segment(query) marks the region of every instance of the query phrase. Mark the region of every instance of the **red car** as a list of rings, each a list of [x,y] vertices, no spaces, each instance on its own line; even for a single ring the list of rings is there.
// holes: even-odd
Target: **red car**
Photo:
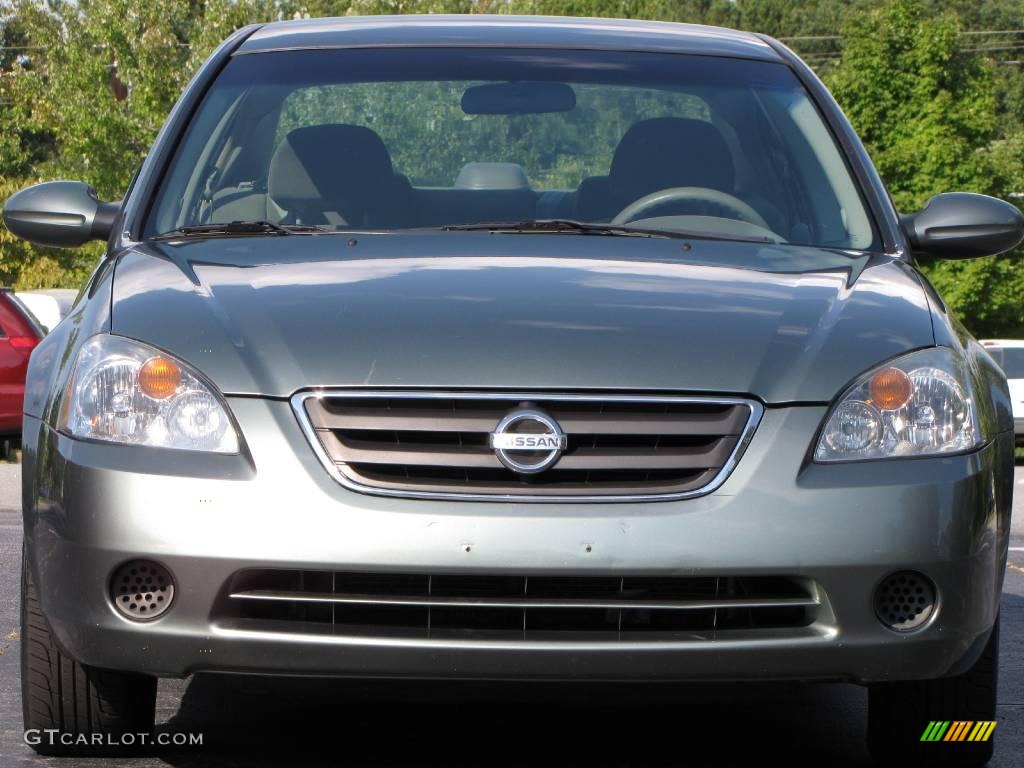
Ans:
[[[43,332],[37,321],[16,297],[10,288],[0,288],[0,438],[20,436],[22,425],[23,399],[27,366],[31,352],[38,344],[43,336]]]

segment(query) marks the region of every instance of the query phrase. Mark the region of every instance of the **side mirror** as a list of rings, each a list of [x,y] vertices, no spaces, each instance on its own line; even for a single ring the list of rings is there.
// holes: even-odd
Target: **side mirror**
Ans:
[[[915,253],[937,258],[964,259],[995,255],[1011,249],[1024,240],[1024,216],[1018,208],[1008,202],[984,195],[969,193],[944,193],[931,198],[922,210],[916,213],[901,216],[901,223]]]
[[[81,182],[69,181],[53,181],[32,186],[15,193],[4,203],[3,216],[5,225],[16,236],[39,245],[58,247],[77,247],[91,240],[106,240],[112,232],[121,204],[100,202],[93,188]]]

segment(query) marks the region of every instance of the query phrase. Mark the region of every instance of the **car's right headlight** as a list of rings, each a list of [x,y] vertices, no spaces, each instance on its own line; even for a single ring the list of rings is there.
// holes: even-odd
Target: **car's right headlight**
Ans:
[[[61,405],[60,429],[73,437],[126,444],[221,453],[237,453],[239,448],[238,434],[225,402],[216,389],[186,364],[140,342],[113,335],[100,334],[88,340],[81,349]]]
[[[863,375],[834,404],[827,418],[814,453],[815,461],[826,462],[944,455],[963,452],[979,447],[983,441],[969,375],[963,359],[946,347],[935,347],[903,356]]]

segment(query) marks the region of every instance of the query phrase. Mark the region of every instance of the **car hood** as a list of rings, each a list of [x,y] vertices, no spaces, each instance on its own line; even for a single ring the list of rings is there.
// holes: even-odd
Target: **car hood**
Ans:
[[[451,233],[241,237],[143,245],[119,255],[113,285],[112,332],[162,347],[205,373],[225,393],[284,397],[311,386],[652,391],[754,395],[768,403],[830,401],[852,378],[889,357],[933,344],[931,317],[919,278],[908,265],[892,258],[810,248],[713,241],[570,235]]]

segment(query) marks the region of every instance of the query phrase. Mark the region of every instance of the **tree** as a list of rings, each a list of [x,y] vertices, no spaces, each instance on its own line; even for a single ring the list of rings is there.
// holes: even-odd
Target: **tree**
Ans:
[[[0,25],[5,43],[29,47],[29,66],[22,66],[10,56],[0,61],[0,200],[29,184],[56,178],[78,179],[95,186],[102,199],[118,199],[141,164],[155,136],[188,79],[212,48],[237,27],[256,20],[270,20],[277,7],[273,0],[216,0],[195,4],[185,0],[78,0],[51,0],[46,4],[28,0],[0,3]],[[95,264],[103,248],[96,244],[80,250],[44,249],[16,239],[4,228],[0,228],[0,281],[22,289],[80,284]]]
[[[39,66],[41,51],[31,34],[27,14],[14,12],[13,8],[0,6],[0,99],[0,200],[4,200],[23,186],[42,180],[35,170],[55,155],[58,146],[56,137],[50,128],[33,121],[30,102],[22,97],[21,85],[27,73]],[[0,283],[21,288],[48,287],[64,284],[76,284],[84,278],[95,259],[96,251],[88,252],[38,248],[16,238],[5,228],[0,227]],[[49,17],[39,17],[39,25],[50,24],[50,33],[55,32],[56,26]]]
[[[853,0],[807,0],[797,3],[774,0],[736,0],[737,21],[740,28],[780,37],[813,36],[832,36],[838,33]]]
[[[1024,141],[996,142],[998,125],[993,68],[989,62],[965,50],[959,19],[953,14],[930,15],[923,0],[891,0],[880,6],[851,13],[843,30],[842,58],[826,80],[863,140],[900,210],[916,211],[933,195],[950,190],[971,191],[1006,197],[1023,180],[1013,170],[1024,156]],[[952,309],[978,335],[1011,334],[1024,336],[1024,268],[1018,253],[1000,258],[967,262],[944,262],[926,267],[926,272]]]
[[[52,132],[59,147],[58,159],[62,172],[93,184],[103,198],[115,199],[122,194],[187,79],[189,8],[187,0],[165,0],[159,3],[140,3],[129,0],[82,0],[76,3],[55,0],[46,8],[25,0],[17,7],[33,41],[47,49],[38,66],[19,74],[18,98],[30,114],[29,125]]]
[[[991,193],[987,159],[983,150],[995,136],[996,117],[993,79],[990,66],[982,59],[963,52],[959,20],[953,15],[925,16],[922,0],[894,0],[879,8],[851,14],[844,29],[842,59],[828,78],[828,84],[856,128],[901,210],[916,210],[938,191],[957,189]]]

